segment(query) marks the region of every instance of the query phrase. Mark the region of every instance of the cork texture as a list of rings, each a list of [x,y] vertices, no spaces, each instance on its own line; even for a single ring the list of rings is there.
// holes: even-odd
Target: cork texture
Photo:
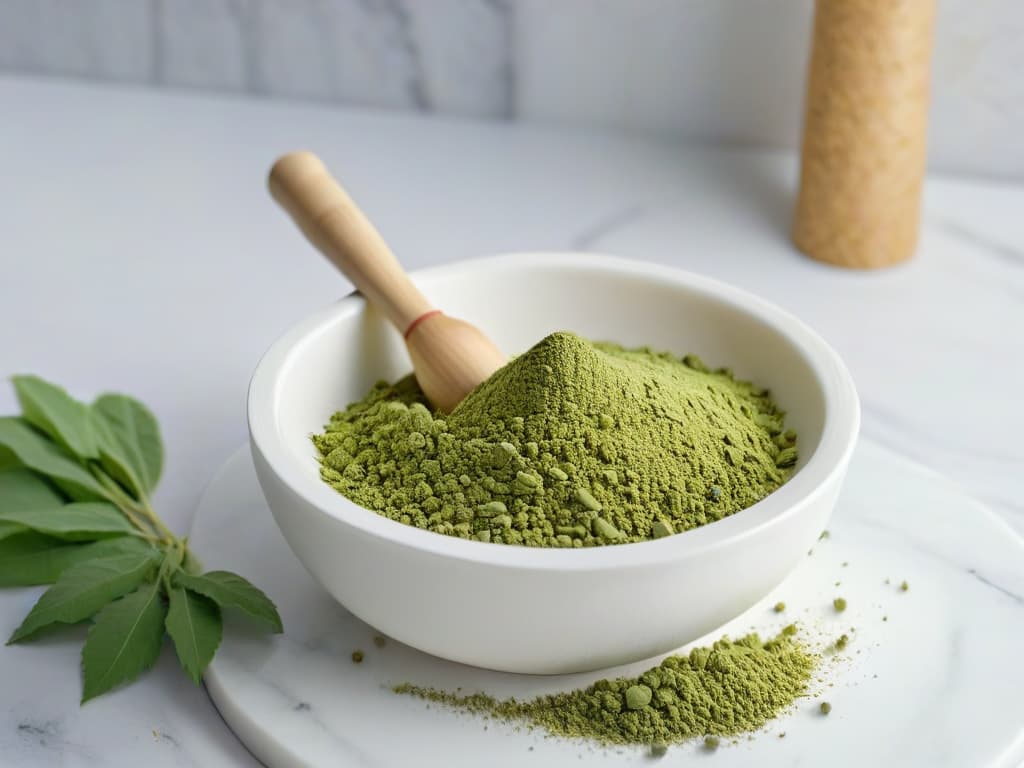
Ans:
[[[908,259],[916,248],[920,219],[920,203],[925,164],[930,61],[935,8],[934,0],[817,0],[808,81],[799,194],[794,217],[793,238],[798,248],[816,260],[857,269],[883,267]]]

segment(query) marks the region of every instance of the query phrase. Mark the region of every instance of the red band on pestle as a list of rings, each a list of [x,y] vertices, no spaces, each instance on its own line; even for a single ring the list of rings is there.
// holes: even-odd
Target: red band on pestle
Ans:
[[[403,334],[403,338],[407,340],[416,327],[429,318],[436,315],[442,314],[442,311],[438,309],[433,309],[424,313],[412,321]]]

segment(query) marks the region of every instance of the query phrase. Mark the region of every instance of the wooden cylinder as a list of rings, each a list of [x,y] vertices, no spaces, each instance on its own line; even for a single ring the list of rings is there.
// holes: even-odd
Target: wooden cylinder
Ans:
[[[877,268],[903,261],[913,254],[918,238],[921,193],[926,161],[926,138],[930,62],[935,0],[816,0],[804,122],[800,185],[793,226],[793,240],[799,249],[817,260],[846,267]]]

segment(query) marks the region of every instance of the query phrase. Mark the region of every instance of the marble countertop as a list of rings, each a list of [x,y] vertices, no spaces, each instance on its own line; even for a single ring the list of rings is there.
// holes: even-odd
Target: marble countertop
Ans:
[[[277,153],[300,146],[315,149],[342,178],[411,268],[487,253],[535,249],[594,250],[677,265],[735,283],[779,303],[816,328],[845,358],[857,382],[864,405],[864,434],[952,479],[1024,533],[1024,408],[1024,185],[935,177],[928,181],[920,251],[911,263],[885,271],[859,274],[818,265],[797,253],[785,237],[797,170],[794,156],[746,151],[715,151],[627,141],[597,135],[255,101],[0,77],[0,196],[0,322],[1,375],[35,371],[86,397],[115,386],[150,403],[164,426],[169,462],[156,503],[174,529],[185,532],[200,492],[224,460],[245,440],[244,393],[254,363],[273,339],[299,317],[349,291],[349,285],[305,245],[264,192],[264,173]],[[73,636],[0,650],[0,749],[5,765],[254,765],[255,761],[225,727],[203,691],[189,684],[167,652],[145,680],[79,708],[78,643]],[[0,591],[0,632],[11,632],[41,590]],[[13,393],[2,389],[0,412],[14,411]]]

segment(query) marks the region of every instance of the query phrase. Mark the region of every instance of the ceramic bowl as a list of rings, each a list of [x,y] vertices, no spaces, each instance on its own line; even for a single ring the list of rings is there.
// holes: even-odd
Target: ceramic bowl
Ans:
[[[321,430],[332,413],[364,395],[375,381],[403,376],[411,367],[399,336],[355,293],[304,320],[275,342],[256,368],[249,390],[248,416],[254,462],[264,495],[290,547],[313,576],[347,609],[386,635],[436,656],[491,669],[525,673],[566,673],[606,667],[666,652],[710,632],[763,598],[803,558],[825,528],[843,481],[859,429],[859,405],[852,378],[836,353],[807,326],[774,305],[729,285],[673,268],[593,254],[532,253],[478,259],[418,272],[413,279],[436,305],[483,328],[507,354],[520,353],[550,332],[569,329],[591,339],[698,354],[711,366],[729,365],[738,376],[769,387],[798,435],[800,461],[791,480],[752,507],[700,528],[649,542],[571,550],[524,547],[464,540],[402,525],[356,505],[322,482],[310,435]]]

